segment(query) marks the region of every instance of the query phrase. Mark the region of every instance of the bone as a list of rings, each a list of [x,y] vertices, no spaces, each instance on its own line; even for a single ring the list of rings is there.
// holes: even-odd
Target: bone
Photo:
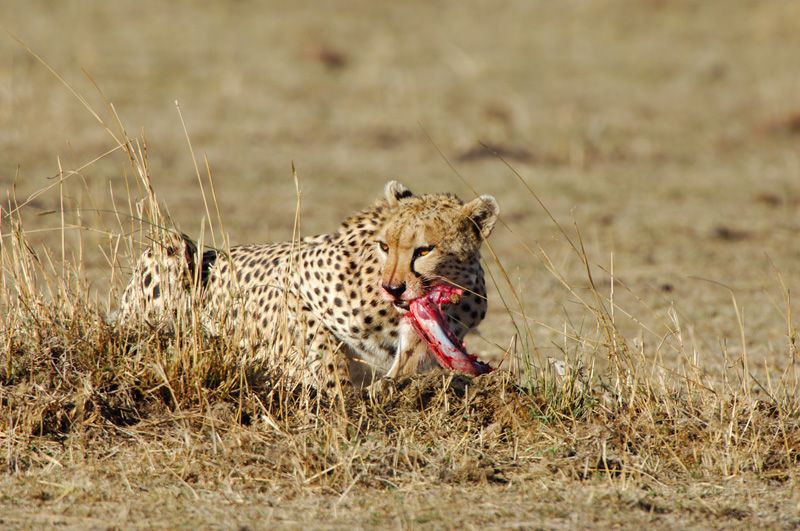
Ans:
[[[410,303],[410,310],[406,315],[415,330],[426,343],[437,362],[443,368],[475,376],[490,372],[494,369],[489,365],[481,361],[474,355],[468,353],[463,345],[448,326],[441,308],[441,304],[450,304],[459,301],[464,290],[451,286],[440,285],[433,287],[427,295],[415,300]]]

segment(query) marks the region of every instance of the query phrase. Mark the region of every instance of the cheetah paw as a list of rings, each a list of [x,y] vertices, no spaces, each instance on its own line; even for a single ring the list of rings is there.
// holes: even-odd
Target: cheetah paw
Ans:
[[[397,388],[395,379],[384,377],[377,380],[367,387],[368,395],[371,400],[379,399],[380,400],[384,400],[393,396]]]

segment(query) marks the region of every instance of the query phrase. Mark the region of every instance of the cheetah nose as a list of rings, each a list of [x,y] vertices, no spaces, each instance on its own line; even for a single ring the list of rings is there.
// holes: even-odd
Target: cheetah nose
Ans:
[[[402,282],[396,285],[386,284],[382,284],[382,288],[388,293],[394,297],[399,299],[404,292],[406,288],[405,282]]]

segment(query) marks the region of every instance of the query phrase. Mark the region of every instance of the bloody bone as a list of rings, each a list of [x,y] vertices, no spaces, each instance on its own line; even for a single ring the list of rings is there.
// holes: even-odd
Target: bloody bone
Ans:
[[[463,344],[450,329],[445,320],[441,305],[457,302],[464,290],[448,285],[440,285],[432,288],[428,294],[410,302],[410,306],[406,316],[419,336],[425,341],[436,360],[441,367],[471,375],[480,375],[490,372],[494,369],[488,364],[478,360],[476,356],[468,353]]]

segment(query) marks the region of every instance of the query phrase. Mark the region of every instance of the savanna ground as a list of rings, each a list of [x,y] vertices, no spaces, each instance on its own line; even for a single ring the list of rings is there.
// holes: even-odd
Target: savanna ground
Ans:
[[[0,523],[3,527],[488,527],[797,527],[800,523],[796,334],[791,295],[800,287],[800,247],[796,246],[800,197],[800,5],[793,1],[631,1],[339,3],[245,2],[4,2],[0,22],[7,31],[0,40],[0,181],[2,185],[2,316]],[[418,192],[492,193],[502,206],[502,221],[483,254],[496,282],[489,295],[491,312],[468,347],[509,370],[471,381],[438,373],[399,383],[395,394],[368,401],[349,391],[332,404],[276,386],[235,364],[237,347],[192,330],[176,337],[145,330],[131,336],[106,322],[146,233],[134,219],[146,170],[162,206],[185,233],[232,244],[292,238],[297,202],[292,163],[298,168],[300,234],[325,232],[378,196],[385,180],[397,177]]]

